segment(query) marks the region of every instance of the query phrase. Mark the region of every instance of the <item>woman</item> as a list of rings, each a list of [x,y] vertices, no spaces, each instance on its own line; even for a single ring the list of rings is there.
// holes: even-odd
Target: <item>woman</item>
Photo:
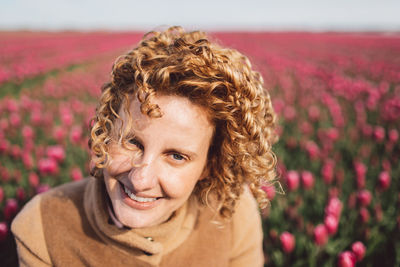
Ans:
[[[104,85],[92,127],[89,145],[92,151],[91,168],[92,177],[79,182],[67,184],[37,196],[28,203],[13,222],[12,229],[16,238],[21,266],[263,266],[261,221],[256,203],[263,207],[268,203],[261,186],[273,180],[276,160],[271,148],[276,139],[274,132],[275,117],[269,95],[263,87],[260,75],[252,70],[248,59],[235,50],[223,48],[209,41],[204,33],[198,32],[185,33],[180,27],[173,27],[162,33],[154,32],[147,34],[137,47],[117,60],[113,67],[111,81]]]

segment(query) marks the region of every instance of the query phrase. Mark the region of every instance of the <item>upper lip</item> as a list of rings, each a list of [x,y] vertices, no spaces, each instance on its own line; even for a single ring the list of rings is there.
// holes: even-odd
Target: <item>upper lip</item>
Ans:
[[[150,196],[139,194],[141,193],[137,193],[132,189],[124,184],[125,183],[120,182],[120,184],[124,187],[125,187],[131,191],[135,196],[143,198],[162,198],[160,197]]]

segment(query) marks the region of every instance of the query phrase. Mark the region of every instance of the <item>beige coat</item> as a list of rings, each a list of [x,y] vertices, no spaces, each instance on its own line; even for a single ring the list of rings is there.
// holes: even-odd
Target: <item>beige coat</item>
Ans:
[[[183,207],[176,211],[172,218],[161,225],[154,227],[139,229],[118,228],[111,221],[107,210],[106,195],[104,183],[94,178],[89,178],[82,181],[67,184],[35,197],[27,204],[14,220],[12,228],[17,243],[20,266],[108,266],[112,267],[125,266],[178,266],[200,266],[204,267],[243,266],[262,266],[263,262],[261,221],[255,200],[247,190],[243,195],[231,221],[224,224],[218,223],[213,211],[209,208],[198,204],[192,196]]]

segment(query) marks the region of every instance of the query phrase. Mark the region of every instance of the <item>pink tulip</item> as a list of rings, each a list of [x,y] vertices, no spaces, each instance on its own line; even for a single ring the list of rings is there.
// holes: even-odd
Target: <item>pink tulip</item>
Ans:
[[[21,122],[21,118],[20,118],[19,114],[15,113],[12,113],[9,118],[10,125],[15,128],[19,126]]]
[[[372,195],[371,195],[370,191],[366,190],[361,190],[363,191],[358,192],[357,197],[358,203],[362,206],[368,206],[370,203],[372,199]]]
[[[376,127],[375,128],[373,134],[374,139],[378,142],[382,142],[384,140],[385,136],[385,129],[383,127],[379,126],[378,126]]]
[[[341,252],[338,257],[338,267],[354,267],[356,262],[356,257],[353,252],[349,251],[343,251],[345,252]]]
[[[36,193],[39,194],[43,193],[49,190],[50,188],[51,187],[47,184],[43,184],[39,185],[36,189]]]
[[[71,142],[76,144],[77,143],[78,143],[81,138],[82,134],[82,130],[81,127],[78,126],[74,126],[71,130],[70,136]]]
[[[318,146],[315,142],[311,141],[307,141],[305,145],[305,149],[307,152],[311,160],[313,160],[317,159],[320,153],[320,150]]]
[[[295,246],[295,240],[294,236],[290,233],[285,231],[280,236],[280,240],[282,247],[283,251],[288,254],[290,253],[294,250]]]
[[[389,140],[392,143],[396,143],[398,141],[399,137],[399,132],[395,129],[391,129],[388,134]]]
[[[363,163],[359,162],[355,162],[354,166],[355,166],[356,177],[357,185],[358,188],[364,188],[365,186],[365,175],[367,171],[367,168]]]
[[[41,112],[39,111],[33,111],[30,118],[33,125],[37,126],[41,124],[42,120],[43,117]]]
[[[388,171],[383,171],[379,174],[379,178],[378,180],[380,189],[385,190],[389,188],[391,182],[391,178]]]
[[[2,187],[0,185],[0,205],[3,201],[4,197],[4,191]]]
[[[18,200],[18,201],[23,202],[25,199],[25,192],[23,188],[22,187],[18,187],[16,191],[16,196]]]
[[[310,106],[308,109],[308,114],[309,118],[313,121],[318,121],[320,117],[320,109],[318,107],[314,106]]]
[[[330,160],[326,160],[324,165],[323,166],[321,171],[323,180],[326,184],[330,184],[332,182],[334,175],[334,168],[335,164],[332,160],[328,159]]]
[[[8,99],[8,101],[6,101],[6,109],[10,112],[17,112],[19,109],[18,102],[14,99]]]
[[[60,110],[61,116],[61,120],[64,126],[71,126],[73,122],[73,116],[71,112],[68,108],[61,108]]]
[[[300,127],[301,131],[304,135],[309,135],[313,132],[313,128],[311,124],[309,122],[305,121],[303,122],[302,123]]]
[[[5,219],[8,221],[10,221],[16,214],[18,210],[18,204],[16,200],[12,198],[10,199],[8,199],[5,204],[4,211],[3,209]]]
[[[267,197],[269,200],[273,200],[275,196],[276,193],[275,188],[273,185],[264,185],[266,186],[262,186],[262,190],[266,193]]]
[[[326,135],[330,140],[334,142],[335,141],[339,138],[339,132],[337,128],[331,128],[327,130],[326,131]]]
[[[313,187],[314,183],[314,179],[313,174],[309,171],[303,171],[301,174],[301,178],[303,186],[306,189],[311,189]]]
[[[356,257],[357,261],[361,261],[363,258],[365,254],[366,250],[366,248],[362,242],[358,241],[354,243],[353,243],[351,248]]]
[[[319,246],[321,246],[325,245],[328,240],[328,232],[325,225],[324,224],[320,224],[315,227],[313,232],[314,238],[315,243]]]
[[[6,153],[9,149],[10,145],[8,140],[3,139],[1,140],[0,141],[0,153]]]
[[[369,221],[370,215],[368,210],[364,207],[362,207],[359,211],[359,217],[361,222],[363,223],[367,223]]]
[[[83,176],[80,168],[76,167],[71,170],[71,174],[70,174],[72,178],[72,180],[77,181],[82,180],[83,178]]]
[[[9,126],[9,123],[7,119],[6,118],[2,118],[1,120],[0,118],[0,130],[4,130],[2,131],[6,130]]]
[[[21,148],[17,145],[12,145],[10,151],[11,156],[16,159],[19,159],[21,155],[22,151],[21,153]]]
[[[53,131],[53,136],[56,141],[57,139],[57,142],[61,143],[61,141],[65,138],[66,134],[65,129],[64,129],[61,127],[55,127]]]
[[[36,188],[39,184],[39,178],[37,174],[33,172],[32,171],[29,175],[28,180],[29,180],[29,184],[33,187]]]
[[[65,152],[63,147],[59,145],[54,145],[56,146],[51,146],[47,148],[47,155],[48,157],[53,159],[57,161],[58,162],[62,162],[65,158]]]
[[[22,135],[24,139],[32,139],[34,136],[34,132],[32,128],[32,127],[25,125],[22,130]]]
[[[50,158],[44,158],[39,160],[38,165],[39,172],[45,175],[53,175],[58,173],[58,171],[59,171],[57,162],[54,159]]]
[[[325,211],[326,215],[332,215],[337,218],[340,218],[340,216],[342,208],[342,202],[336,197],[329,199],[328,205],[325,207]]]
[[[291,121],[295,119],[297,115],[297,113],[294,107],[290,106],[286,106],[284,109],[283,113],[283,117],[284,117],[286,121]]]
[[[31,170],[33,168],[34,164],[33,159],[30,153],[24,152],[22,155],[22,160],[24,165],[27,170]]]
[[[367,169],[365,165],[363,163],[359,162],[355,162],[354,165],[355,171],[357,176],[361,176],[366,174]]]
[[[4,241],[7,238],[8,234],[8,227],[6,223],[7,222],[0,222],[0,242]]]
[[[325,218],[324,223],[328,233],[331,235],[334,235],[337,231],[339,222],[337,217],[336,217],[332,215],[327,215]]]
[[[300,179],[299,175],[297,171],[292,170],[287,172],[286,177],[287,185],[289,190],[292,191],[296,190],[298,188]]]

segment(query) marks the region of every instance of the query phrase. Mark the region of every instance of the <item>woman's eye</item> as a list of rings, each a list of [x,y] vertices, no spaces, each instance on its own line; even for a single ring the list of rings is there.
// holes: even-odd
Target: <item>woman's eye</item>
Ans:
[[[171,155],[174,160],[180,161],[185,160],[185,157],[180,154],[176,153],[175,153],[171,154]]]

